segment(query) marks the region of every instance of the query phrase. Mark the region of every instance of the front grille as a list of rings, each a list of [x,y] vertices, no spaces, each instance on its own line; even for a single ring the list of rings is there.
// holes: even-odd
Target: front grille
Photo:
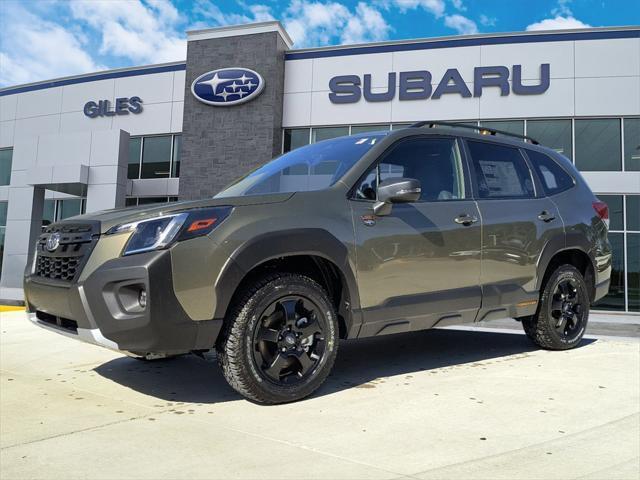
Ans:
[[[36,263],[36,267],[35,274],[42,277],[66,281],[71,281],[74,279],[81,261],[83,257],[50,257],[38,256]]]
[[[99,235],[99,231],[94,225],[78,224],[63,224],[50,225],[39,239],[37,245],[36,257],[33,275],[55,281],[72,282],[77,279]]]

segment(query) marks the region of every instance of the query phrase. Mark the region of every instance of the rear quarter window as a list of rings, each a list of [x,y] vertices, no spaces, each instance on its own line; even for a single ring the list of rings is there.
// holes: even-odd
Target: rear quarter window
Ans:
[[[526,150],[527,155],[531,161],[533,167],[541,181],[547,195],[553,195],[567,190],[574,186],[574,180],[557,162],[545,154],[531,150]]]

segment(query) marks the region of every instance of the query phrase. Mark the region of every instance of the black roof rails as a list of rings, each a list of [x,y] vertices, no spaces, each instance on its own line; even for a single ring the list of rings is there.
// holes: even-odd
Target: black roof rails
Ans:
[[[409,128],[419,128],[427,126],[432,129],[435,126],[445,126],[455,128],[465,128],[479,131],[480,133],[487,132],[491,135],[501,134],[502,135],[518,138],[536,145],[540,145],[538,141],[531,137],[482,126],[476,126],[457,123],[438,121],[420,121],[409,126]]]

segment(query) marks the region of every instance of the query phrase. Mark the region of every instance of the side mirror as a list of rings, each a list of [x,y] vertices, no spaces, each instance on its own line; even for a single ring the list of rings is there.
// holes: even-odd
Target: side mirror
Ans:
[[[378,199],[373,208],[374,214],[381,216],[390,214],[393,203],[409,203],[418,201],[421,195],[421,185],[418,180],[409,178],[393,178],[384,181],[379,184],[377,191],[377,195]]]

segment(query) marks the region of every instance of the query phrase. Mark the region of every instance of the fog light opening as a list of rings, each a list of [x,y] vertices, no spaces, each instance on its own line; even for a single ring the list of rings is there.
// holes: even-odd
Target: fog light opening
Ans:
[[[147,304],[147,293],[145,289],[141,289],[139,293],[138,298],[138,302],[141,308],[146,308]]]

